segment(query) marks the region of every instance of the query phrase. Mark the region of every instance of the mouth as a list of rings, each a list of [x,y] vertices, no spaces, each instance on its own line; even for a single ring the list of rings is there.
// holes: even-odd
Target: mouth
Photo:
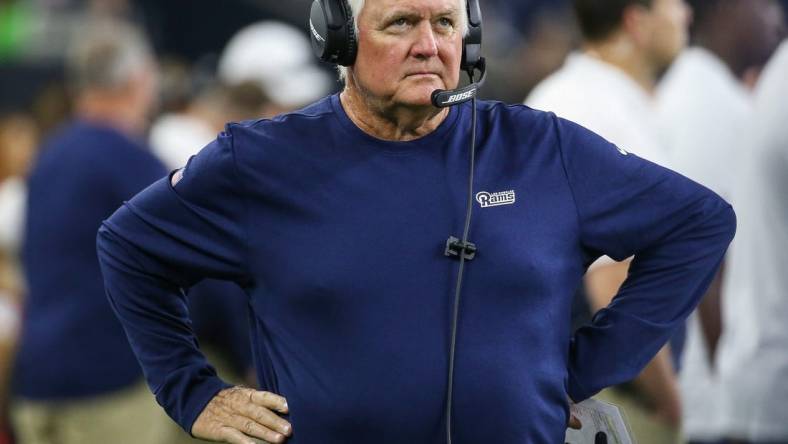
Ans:
[[[413,73],[407,74],[406,77],[414,77],[418,78],[425,77],[423,78],[432,77],[439,77],[439,75],[433,72],[415,72]]]

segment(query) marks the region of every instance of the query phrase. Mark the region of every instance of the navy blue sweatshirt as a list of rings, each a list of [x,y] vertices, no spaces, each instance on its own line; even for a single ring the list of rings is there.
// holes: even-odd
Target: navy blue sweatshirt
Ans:
[[[98,395],[128,387],[142,379],[142,372],[120,324],[107,303],[101,274],[95,252],[95,233],[101,224],[117,207],[166,173],[164,166],[140,143],[109,127],[77,120],[62,128],[45,143],[28,179],[28,204],[22,257],[30,292],[25,299],[24,318],[14,374],[14,393],[25,398],[44,400],[69,399]]]
[[[362,132],[347,117],[336,94],[301,111],[269,120],[232,125],[191,160],[174,187],[168,177],[154,184],[117,211],[99,230],[98,249],[109,297],[142,364],[150,387],[169,414],[187,430],[213,395],[224,386],[198,351],[180,290],[205,277],[234,280],[247,291],[253,310],[252,342],[260,387],[288,398],[293,433],[288,443],[442,443],[452,301],[457,262],[443,255],[448,235],[460,236],[464,218],[470,127],[470,103],[456,107],[433,133],[412,142],[381,141]],[[567,418],[567,396],[580,401],[606,386],[629,380],[641,370],[695,306],[713,276],[736,228],[732,208],[712,192],[677,174],[623,151],[578,125],[526,107],[480,101],[475,189],[478,194],[469,238],[479,251],[466,270],[458,329],[453,412],[454,442],[557,443],[563,439]],[[573,332],[570,325],[571,299],[588,264],[604,253],[619,260],[635,255],[628,279],[611,305],[597,314],[591,324]]]

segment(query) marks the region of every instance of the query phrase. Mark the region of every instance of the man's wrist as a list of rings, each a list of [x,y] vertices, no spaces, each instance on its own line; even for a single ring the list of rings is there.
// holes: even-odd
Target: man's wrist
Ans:
[[[191,429],[197,418],[202,412],[213,397],[222,390],[233,386],[221,380],[216,374],[213,368],[207,365],[198,369],[193,368],[182,368],[170,375],[167,383],[156,392],[156,400],[165,410],[170,417],[187,433],[191,433]]]
[[[188,402],[189,407],[186,411],[181,425],[187,433],[191,435],[191,431],[194,423],[210,401],[222,390],[232,387],[232,385],[226,383],[217,377],[201,385],[193,391]]]

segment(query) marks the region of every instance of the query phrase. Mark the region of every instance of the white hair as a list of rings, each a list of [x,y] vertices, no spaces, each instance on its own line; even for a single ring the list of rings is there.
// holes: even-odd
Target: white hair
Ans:
[[[71,44],[66,57],[67,74],[71,88],[76,92],[94,88],[107,90],[122,87],[135,75],[148,67],[153,59],[152,49],[140,30],[129,23],[113,21],[97,21],[86,24],[81,33]]]
[[[358,37],[358,19],[365,5],[365,0],[346,0],[350,7],[354,22],[355,35]],[[458,9],[460,12],[460,19],[459,28],[463,36],[467,35],[468,29],[468,20],[466,8],[467,9],[466,0],[456,0],[458,3]],[[340,80],[346,82],[348,67],[338,65],[337,68]]]

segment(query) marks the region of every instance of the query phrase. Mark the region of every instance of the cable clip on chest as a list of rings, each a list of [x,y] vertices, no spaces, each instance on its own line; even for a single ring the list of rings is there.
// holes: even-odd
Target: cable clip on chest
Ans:
[[[474,243],[468,242],[463,243],[461,240],[451,235],[446,242],[445,256],[450,257],[455,257],[459,258],[462,251],[464,260],[470,260],[474,259],[477,249],[476,245]]]

